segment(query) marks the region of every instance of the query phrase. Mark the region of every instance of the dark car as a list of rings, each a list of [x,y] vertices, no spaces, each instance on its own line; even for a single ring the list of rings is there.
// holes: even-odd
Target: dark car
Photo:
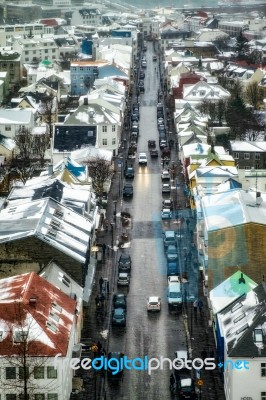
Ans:
[[[139,115],[136,113],[132,113],[131,116],[131,121],[133,122],[134,121],[138,122],[139,120]]]
[[[145,77],[145,72],[142,70],[140,70],[139,77],[142,79],[146,78]]]
[[[139,80],[139,87],[144,86],[144,80]]]
[[[151,148],[156,148],[156,141],[154,140],[148,140],[148,147]]]
[[[123,253],[120,256],[118,263],[118,267],[120,272],[129,272],[131,269],[131,258],[129,254]]]
[[[190,378],[187,378],[183,379],[177,380],[176,385],[176,393],[178,394],[178,398],[181,399],[185,399],[194,400],[198,399],[198,397],[196,391],[194,380]]]
[[[109,351],[108,356],[107,374],[109,378],[119,379],[122,377],[123,373],[123,362],[124,354],[120,352],[110,352]]]
[[[134,177],[134,169],[131,167],[127,167],[124,172],[124,174],[125,178],[129,179],[133,179]]]
[[[126,310],[127,308],[127,298],[125,294],[119,293],[117,293],[113,295],[113,308],[122,308]]]
[[[112,311],[112,315],[111,322],[113,326],[120,326],[125,327],[126,325],[126,310],[123,308],[114,308]]]
[[[132,198],[133,196],[133,185],[131,184],[125,184],[123,190],[123,198]]]
[[[145,91],[145,87],[143,86],[139,86],[139,91],[140,93],[144,93]]]
[[[167,276],[179,276],[180,274],[179,266],[177,261],[169,261],[167,264]]]

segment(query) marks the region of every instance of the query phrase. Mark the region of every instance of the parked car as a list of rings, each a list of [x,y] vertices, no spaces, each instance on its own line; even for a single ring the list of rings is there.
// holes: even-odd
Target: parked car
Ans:
[[[134,112],[136,113],[132,113],[131,116],[131,121],[134,122],[132,121],[138,122],[139,121],[139,117],[138,113]]]
[[[140,79],[139,82],[139,87],[142,86],[144,86],[144,80]]]
[[[169,174],[168,170],[163,170],[161,174],[161,178],[162,180],[166,180],[169,181],[170,179],[170,172]]]
[[[159,146],[161,150],[166,148],[167,147],[167,143],[166,139],[161,139],[159,142]]]
[[[112,316],[111,321],[112,325],[125,327],[126,325],[126,310],[123,308],[114,308],[112,311]]]
[[[163,220],[167,220],[172,218],[172,213],[170,209],[165,208],[165,209],[162,210],[161,215],[161,219]]]
[[[177,260],[173,261],[168,261],[167,266],[167,275],[168,277],[173,276],[179,276],[180,274],[179,264],[178,264]]]
[[[124,175],[126,179],[133,179],[134,177],[134,168],[132,167],[127,167],[124,172]]]
[[[155,296],[152,296],[147,299],[147,311],[160,311],[161,309],[161,299],[159,297]]]
[[[140,93],[144,93],[145,91],[145,87],[143,86],[139,86],[139,91]]]
[[[133,196],[133,185],[129,183],[126,183],[123,188],[123,198],[132,198]]]
[[[120,352],[109,352],[108,355],[108,361],[107,366],[108,364],[107,370],[107,374],[109,378],[119,379],[122,377],[123,373],[123,365],[124,365],[122,361],[124,357],[124,354]]]
[[[124,286],[129,286],[130,282],[130,277],[129,273],[128,273],[122,272],[124,273],[119,273],[118,276],[117,285]]]
[[[182,361],[178,362],[177,360],[176,365],[177,366],[181,367],[180,370],[185,369],[186,369],[185,361],[188,360],[188,351],[186,350],[178,350],[174,352],[175,358],[176,358]]]
[[[162,185],[162,193],[170,193],[171,191],[171,185],[169,183],[165,183],[163,184]]]
[[[125,294],[121,293],[117,293],[113,295],[113,308],[122,308],[126,310],[127,308],[127,298]]]
[[[164,118],[160,117],[157,119],[157,124],[160,125],[164,125]]]
[[[140,70],[139,74],[139,78],[144,79],[145,77],[145,72],[142,70]]]
[[[170,199],[165,199],[164,201],[163,199],[162,206],[164,208],[169,208],[172,212],[173,208],[173,201]]]
[[[119,258],[118,265],[119,271],[124,272],[130,272],[131,268],[131,259],[130,255],[126,253],[122,253]]]
[[[177,386],[176,394],[177,393],[178,394],[178,398],[184,400],[182,399],[196,400],[198,397],[196,391],[195,383],[193,379],[189,378],[184,378],[186,379],[182,379],[176,382]]]
[[[176,235],[174,230],[168,230],[163,232],[163,241],[165,249],[165,250],[167,249],[169,245],[176,245]]]
[[[177,248],[175,245],[171,244],[172,245],[169,245],[166,251],[166,254],[167,260],[172,261],[174,261],[178,259]]]
[[[147,165],[147,157],[146,153],[139,153],[138,160],[139,165]]]
[[[138,122],[133,122],[131,129],[132,134],[133,133],[137,133],[138,136],[139,134],[139,126]]]
[[[155,54],[153,57],[153,61],[157,61],[157,56]]]

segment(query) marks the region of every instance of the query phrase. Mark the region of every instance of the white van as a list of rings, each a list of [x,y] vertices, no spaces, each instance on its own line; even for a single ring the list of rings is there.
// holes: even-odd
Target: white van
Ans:
[[[147,157],[146,153],[139,153],[138,160],[139,165],[147,165]]]
[[[168,297],[168,307],[169,311],[176,310],[176,311],[180,311],[182,308],[183,300],[182,291],[182,287],[180,282],[172,282],[168,284],[167,299]]]

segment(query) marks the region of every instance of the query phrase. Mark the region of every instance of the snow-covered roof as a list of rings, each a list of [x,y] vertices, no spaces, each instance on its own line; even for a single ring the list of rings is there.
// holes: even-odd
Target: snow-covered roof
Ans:
[[[87,249],[90,241],[91,235],[92,224],[89,220],[52,199],[47,199],[37,200],[8,207],[4,209],[0,212],[0,223],[1,227],[0,236],[0,243],[5,243],[33,236],[53,247],[72,258],[81,263],[86,262]]]
[[[0,124],[8,124],[12,125],[17,124],[25,125],[30,123],[32,118],[33,113],[31,109],[22,109],[18,108],[8,109],[1,109],[0,107]]]
[[[91,146],[90,146],[71,152],[71,157],[72,159],[78,161],[76,162],[81,162],[89,160],[97,157],[101,157],[106,159],[107,161],[111,162],[112,160],[112,151],[103,149],[96,148]]]
[[[230,227],[244,224],[252,222],[262,225],[266,225],[266,194],[261,192],[261,197],[262,201],[260,205],[256,204],[256,192],[254,191],[239,189],[225,191],[209,195],[203,196],[201,200],[203,214],[205,218],[206,228],[209,231],[215,231]]]
[[[225,346],[227,351],[227,357],[238,357],[242,358],[251,357],[253,358],[260,357],[266,358],[266,340],[265,336],[266,322],[266,283],[263,282],[245,294],[239,297],[227,307],[218,314],[218,322],[221,335],[224,339]]]
[[[266,148],[265,144],[262,142],[257,142],[239,141],[230,141],[230,143],[232,151],[237,152],[244,152],[242,151],[251,152],[264,152]]]
[[[213,314],[216,314],[226,307],[231,303],[244,294],[254,289],[258,285],[254,281],[240,271],[238,271],[224,281],[219,285],[210,291],[210,295],[209,296],[212,310]]]
[[[68,296],[62,291],[33,272],[25,274],[11,277],[0,280],[0,332],[3,334],[0,342],[0,356],[21,356],[21,346],[25,345],[23,339],[21,339],[21,331],[27,332],[27,356],[47,356],[52,357],[59,353],[66,357],[72,328],[75,323],[76,317],[75,313],[76,307],[76,301]]]

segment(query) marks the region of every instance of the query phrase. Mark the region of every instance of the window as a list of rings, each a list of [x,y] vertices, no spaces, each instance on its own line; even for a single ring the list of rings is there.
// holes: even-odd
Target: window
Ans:
[[[10,125],[6,125],[5,127],[5,131],[11,131],[11,126]]]
[[[112,125],[112,132],[115,132],[116,130],[116,126],[114,125]]]
[[[6,367],[6,379],[16,379],[16,367]]]
[[[45,49],[45,53],[47,54],[48,53],[48,49]]]
[[[47,399],[50,400],[58,400],[58,394],[55,394],[52,393],[48,394],[48,395]]]
[[[82,71],[83,71],[83,67],[80,67],[79,70]]]
[[[45,394],[35,394],[34,396],[34,400],[45,400]]]
[[[25,55],[28,55],[29,53],[28,49],[26,52],[25,50]]]
[[[29,368],[27,367],[25,367],[25,370],[23,367],[19,367],[19,379],[24,380],[25,375],[26,375],[26,379],[29,379]]]
[[[6,394],[6,400],[16,400],[16,394]]]
[[[103,145],[106,146],[107,146],[107,139],[103,139],[102,142]]]
[[[250,170],[252,168],[249,166],[244,166],[245,171],[246,170]]]
[[[44,367],[34,367],[34,379],[44,379]]]
[[[52,366],[48,366],[47,369],[47,378],[50,379],[57,379],[57,369],[56,369]]]
[[[102,132],[107,132],[107,126],[102,126]]]
[[[260,160],[260,153],[255,153],[255,158],[256,160]]]
[[[112,145],[115,145],[116,143],[116,139],[114,138],[112,138]]]
[[[234,159],[239,159],[239,153],[233,153],[234,155]]]
[[[266,363],[261,363],[261,377],[265,377],[266,379]]]
[[[244,153],[244,158],[245,160],[249,160],[250,158],[250,153]]]

